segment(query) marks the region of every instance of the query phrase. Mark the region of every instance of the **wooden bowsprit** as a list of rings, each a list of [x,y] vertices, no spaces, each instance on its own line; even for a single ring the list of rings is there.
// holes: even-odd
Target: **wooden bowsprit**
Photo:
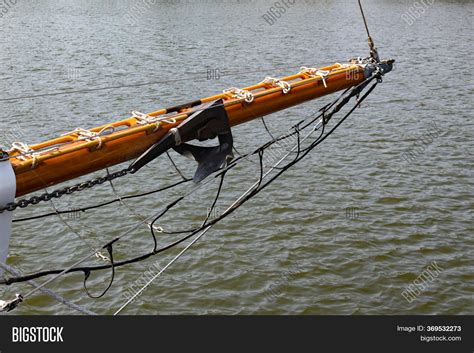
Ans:
[[[318,69],[306,68],[296,74],[278,79],[273,85],[268,81],[240,89],[233,88],[223,93],[178,106],[144,114],[135,111],[131,118],[90,129],[78,128],[60,137],[36,145],[16,144],[8,152],[16,175],[17,185],[17,197],[121,163],[137,158],[174,128],[209,102],[222,99],[231,127],[302,103],[326,95],[352,87],[360,83],[376,69],[372,64],[354,62],[346,64],[336,64]]]

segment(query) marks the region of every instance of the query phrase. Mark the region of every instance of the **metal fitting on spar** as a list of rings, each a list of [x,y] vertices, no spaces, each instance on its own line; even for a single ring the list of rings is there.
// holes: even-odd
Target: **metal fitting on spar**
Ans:
[[[374,72],[378,71],[382,76],[391,71],[392,71],[395,60],[394,59],[391,59],[387,60],[383,60],[379,62],[375,63],[368,63],[365,68],[365,77],[367,78],[373,74]]]
[[[353,58],[348,61],[351,64],[362,68],[364,72],[364,76],[366,79],[374,75],[374,74],[378,76],[378,80],[387,73],[393,70],[394,59],[382,60],[375,59],[371,57],[362,58],[358,56],[357,58]],[[355,75],[357,74],[357,70],[350,70],[346,72],[346,78],[349,80],[353,80]]]
[[[54,343],[63,342],[62,331],[63,333],[63,327],[12,327],[12,336],[11,338],[13,343]]]

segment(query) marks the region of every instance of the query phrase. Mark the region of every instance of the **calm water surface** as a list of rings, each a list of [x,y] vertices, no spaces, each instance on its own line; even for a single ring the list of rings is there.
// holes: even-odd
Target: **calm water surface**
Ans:
[[[437,1],[416,20],[403,21],[411,1],[365,1],[370,25],[382,57],[397,59],[396,68],[352,117],[315,152],[209,233],[123,312],[129,314],[474,314],[473,168],[474,126],[472,114],[473,1]],[[298,1],[272,26],[261,18],[273,3],[266,1],[159,1],[153,4],[137,1],[19,0],[0,20],[0,143],[6,145],[17,139],[33,144],[79,127],[91,127],[127,117],[132,110],[147,112],[221,91],[232,86],[246,86],[267,77],[294,73],[301,66],[320,66],[367,54],[366,41],[356,1]],[[15,224],[9,263],[26,273],[40,269],[61,268],[122,233],[127,227],[159,211],[169,200],[188,190],[190,186],[78,215]],[[82,290],[82,275],[74,274],[55,281],[49,287],[74,302],[102,314],[113,314],[125,301],[124,291],[142,286],[144,271],[165,265],[179,249],[118,270],[113,288],[100,300],[89,299]],[[59,209],[70,209],[149,190],[172,183],[178,177],[164,157],[134,176],[106,185],[54,202]],[[217,186],[211,183],[162,220],[160,226],[169,230],[195,226],[205,216]],[[217,213],[247,188],[258,175],[255,163],[243,164],[227,179]],[[329,100],[323,98],[267,117],[270,128],[276,135]],[[147,226],[142,226],[114,248],[117,260],[147,252],[152,245]],[[66,314],[74,311],[40,294],[20,305],[15,314]],[[269,139],[259,121],[235,128],[236,148],[247,151]],[[408,303],[401,293],[434,261],[441,270],[416,299]],[[89,284],[91,292],[100,293],[109,278],[108,272],[94,274]],[[149,82],[154,84],[60,95],[43,94]],[[52,211],[52,204],[16,212],[17,217]],[[3,298],[27,291],[27,286],[19,285],[3,289]],[[175,161],[190,176],[194,166],[177,156]],[[207,69],[219,70],[221,78],[207,80]],[[140,18],[130,18],[130,10],[141,3]],[[159,241],[163,245],[172,238],[163,236]],[[35,95],[40,97],[5,100]]]

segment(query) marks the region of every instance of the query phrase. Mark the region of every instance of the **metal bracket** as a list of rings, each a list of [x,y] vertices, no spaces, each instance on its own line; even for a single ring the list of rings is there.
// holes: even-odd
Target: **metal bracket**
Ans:
[[[233,157],[232,151],[233,145],[233,139],[229,124],[228,117],[221,98],[205,105],[198,111],[193,114],[184,121],[176,128],[171,129],[161,140],[152,146],[136,160],[130,165],[129,169],[132,174],[136,172],[144,166],[167,151],[172,148],[177,152],[185,156],[193,158],[199,164],[193,179],[195,182],[199,182],[214,172],[224,167]],[[200,141],[216,138],[220,141],[218,146],[208,147],[198,146],[185,143],[196,139]]]
[[[16,194],[16,177],[9,159],[8,158],[8,154],[0,150],[0,206],[5,206],[9,203],[13,202]],[[8,256],[9,244],[11,234],[13,213],[9,211],[0,212],[0,262],[5,263]],[[0,276],[3,276],[4,270],[0,268]]]

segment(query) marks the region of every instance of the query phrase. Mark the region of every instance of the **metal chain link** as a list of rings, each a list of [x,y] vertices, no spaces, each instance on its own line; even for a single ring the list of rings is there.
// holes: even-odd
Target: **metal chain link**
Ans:
[[[45,202],[49,201],[54,198],[59,198],[65,195],[69,195],[79,191],[90,189],[97,185],[100,185],[104,183],[124,176],[129,173],[129,169],[128,168],[109,174],[106,176],[100,177],[71,186],[56,190],[50,193],[44,193],[40,195],[36,195],[31,197],[27,199],[21,199],[16,202],[10,203],[0,208],[0,214],[6,211],[13,211],[19,208],[25,208],[31,205],[35,205],[41,202]]]

